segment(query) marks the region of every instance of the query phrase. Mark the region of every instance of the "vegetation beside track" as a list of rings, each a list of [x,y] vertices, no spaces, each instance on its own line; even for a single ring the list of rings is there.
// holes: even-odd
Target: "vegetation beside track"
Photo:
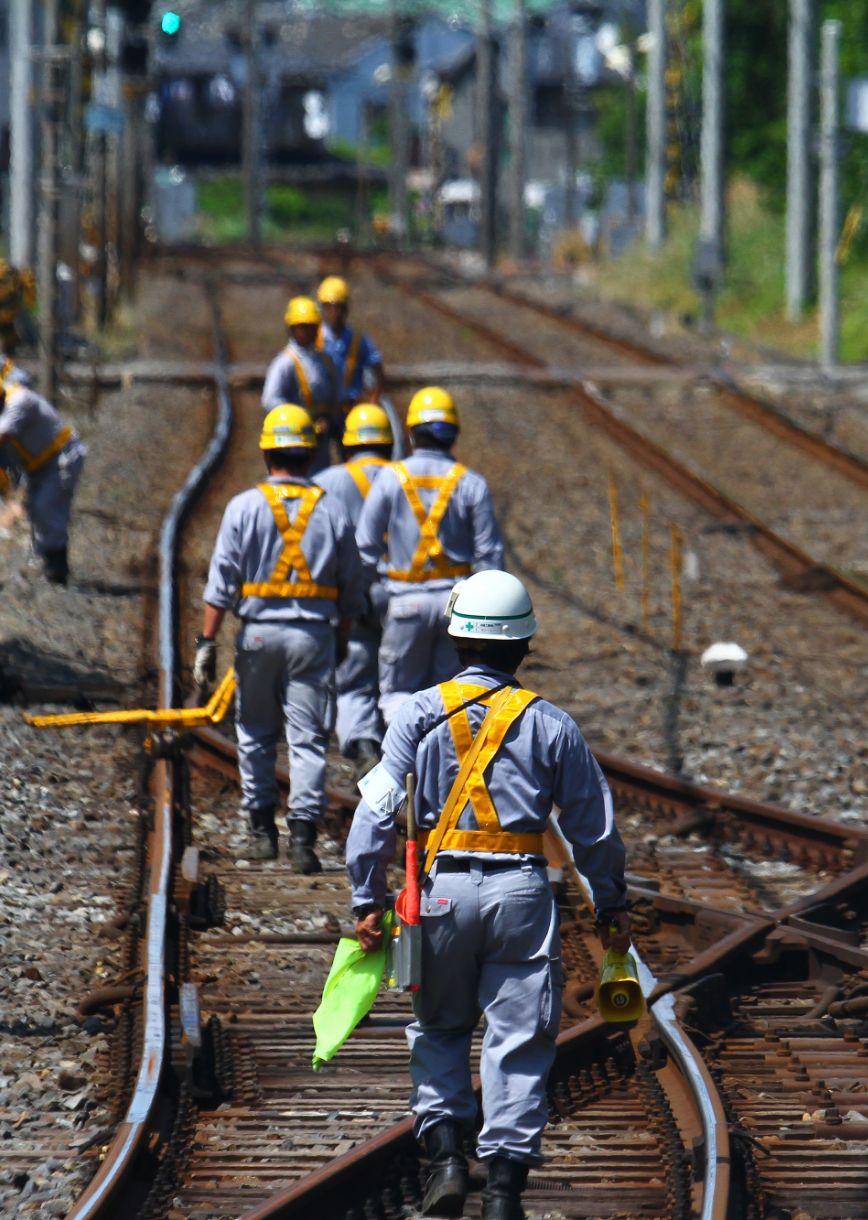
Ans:
[[[797,325],[785,319],[785,216],[766,207],[760,189],[746,179],[739,179],[729,189],[728,265],[716,308],[716,324],[723,332],[800,357],[816,356],[818,333],[817,308],[811,307]],[[679,321],[697,320],[701,301],[692,285],[691,268],[699,227],[699,207],[673,203],[668,208],[669,236],[661,251],[653,253],[639,242],[617,258],[605,259],[587,268],[587,276],[599,293],[609,299],[627,301],[647,311],[661,311]],[[844,362],[868,361],[868,260],[855,253],[841,268],[841,355]]]

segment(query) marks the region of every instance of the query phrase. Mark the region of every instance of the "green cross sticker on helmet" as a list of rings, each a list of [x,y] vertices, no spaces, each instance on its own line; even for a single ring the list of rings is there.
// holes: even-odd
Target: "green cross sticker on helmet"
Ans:
[[[536,633],[538,626],[530,597],[522,582],[509,573],[497,570],[484,570],[476,573],[454,586],[445,612],[449,620],[448,633],[457,638],[504,640],[528,639]]]

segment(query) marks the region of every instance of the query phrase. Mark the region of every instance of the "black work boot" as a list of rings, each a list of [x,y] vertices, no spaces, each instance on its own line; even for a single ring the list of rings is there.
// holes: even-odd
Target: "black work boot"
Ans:
[[[380,748],[379,743],[372,739],[360,739],[351,745],[351,756],[355,762],[354,775],[356,780],[360,779],[380,762]]]
[[[249,810],[250,829],[247,843],[238,854],[238,859],[255,860],[275,860],[278,855],[278,831],[274,821],[274,808],[262,808]]]
[[[45,576],[50,583],[67,585],[69,572],[67,547],[46,551],[42,557]]]
[[[314,846],[317,836],[317,830],[315,824],[308,820],[298,818],[289,820],[289,826],[291,839],[290,846],[290,860],[293,871],[306,875],[318,874],[322,871],[320,862],[314,850]]]
[[[488,1162],[488,1182],[482,1193],[483,1205],[482,1220],[527,1220],[520,1201],[522,1192],[526,1184],[529,1171],[528,1165],[503,1156],[496,1156]]]
[[[461,1139],[459,1125],[446,1119],[423,1132],[423,1140],[430,1160],[429,1173],[422,1205],[422,1215],[426,1217],[462,1217],[469,1186],[468,1164],[461,1148]]]

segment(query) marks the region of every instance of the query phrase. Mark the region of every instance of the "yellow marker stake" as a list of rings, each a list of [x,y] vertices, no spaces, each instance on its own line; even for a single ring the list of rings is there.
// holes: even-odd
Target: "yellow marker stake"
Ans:
[[[611,528],[613,573],[615,585],[619,593],[624,593],[625,583],[618,500],[618,493],[613,471],[609,469],[608,484]]]
[[[670,551],[671,585],[672,623],[672,645],[673,651],[677,652],[681,650],[682,642],[682,570],[683,534],[679,525],[671,524]]]
[[[642,521],[641,552],[641,618],[643,630],[648,631],[650,627],[650,500],[647,493],[643,493],[640,499],[640,510]]]
[[[206,706],[197,708],[116,710],[104,712],[70,713],[53,715],[30,715],[24,712],[24,720],[35,728],[68,727],[98,724],[130,724],[140,723],[148,725],[148,738],[146,744],[150,744],[152,733],[167,729],[187,729],[217,724],[226,716],[233,698],[236,684],[235,669],[230,667]]]

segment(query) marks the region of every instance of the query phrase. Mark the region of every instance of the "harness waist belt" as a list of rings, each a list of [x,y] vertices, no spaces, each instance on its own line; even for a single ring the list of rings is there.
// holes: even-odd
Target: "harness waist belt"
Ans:
[[[329,586],[323,586],[310,582],[252,582],[241,584],[241,597],[276,598],[321,598],[333,600],[337,600],[338,593],[337,587]]]
[[[467,857],[458,857],[440,856],[435,863],[437,873],[470,872],[475,866],[486,872],[518,869],[531,862],[516,859],[512,860],[485,859],[479,856]],[[544,860],[539,860],[532,862],[544,867]]]
[[[475,852],[544,855],[543,837],[542,833],[517,833],[506,831],[498,833],[475,830],[453,830],[448,832],[448,844],[450,850]],[[426,849],[432,830],[419,830],[419,842],[421,847]],[[444,861],[439,861],[439,867],[443,867]],[[500,862],[505,865],[512,862]]]
[[[440,570],[434,570],[425,572],[402,571],[390,569],[385,572],[388,579],[411,583],[423,583],[439,579],[466,576],[472,574],[472,566],[468,564],[455,564],[453,565],[443,565]]]

